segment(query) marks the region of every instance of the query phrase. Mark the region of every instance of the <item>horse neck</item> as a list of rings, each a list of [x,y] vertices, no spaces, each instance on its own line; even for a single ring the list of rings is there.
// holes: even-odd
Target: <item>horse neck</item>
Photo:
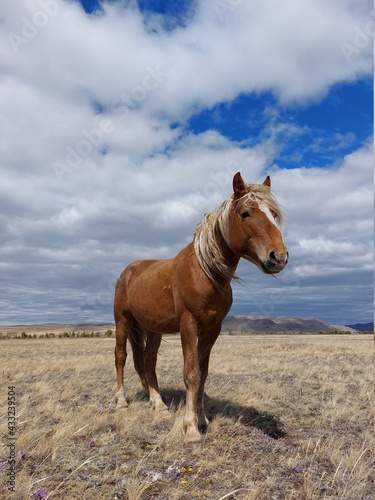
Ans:
[[[219,230],[215,230],[215,238],[218,244],[222,256],[226,261],[233,272],[233,277],[235,277],[235,272],[239,263],[240,257],[233,252],[227,243]],[[214,271],[215,280],[219,287],[223,287],[227,284],[229,284],[231,280],[230,280],[219,273]]]

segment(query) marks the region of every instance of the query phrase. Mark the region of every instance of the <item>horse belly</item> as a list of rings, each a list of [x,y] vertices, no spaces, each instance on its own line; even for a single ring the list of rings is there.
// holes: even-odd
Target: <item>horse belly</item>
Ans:
[[[146,329],[158,333],[175,333],[179,332],[179,323],[176,317],[174,300],[171,291],[170,286],[161,284],[154,286],[146,280],[141,280],[136,286],[132,287],[129,294],[129,304],[131,312],[135,319]]]

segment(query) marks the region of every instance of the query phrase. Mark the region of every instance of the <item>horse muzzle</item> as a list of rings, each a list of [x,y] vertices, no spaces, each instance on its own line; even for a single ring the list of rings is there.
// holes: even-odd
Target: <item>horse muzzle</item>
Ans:
[[[278,273],[283,270],[288,262],[289,256],[288,252],[279,253],[275,251],[271,251],[268,256],[268,260],[265,262],[260,261],[260,264],[263,271],[268,274],[274,274]]]

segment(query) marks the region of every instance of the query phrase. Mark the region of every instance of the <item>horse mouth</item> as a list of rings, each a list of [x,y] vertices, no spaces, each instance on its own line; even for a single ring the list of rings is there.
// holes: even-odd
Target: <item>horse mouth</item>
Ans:
[[[275,263],[267,262],[265,263],[261,261],[259,261],[261,270],[266,274],[276,274],[283,270],[286,264],[286,262],[281,262]]]

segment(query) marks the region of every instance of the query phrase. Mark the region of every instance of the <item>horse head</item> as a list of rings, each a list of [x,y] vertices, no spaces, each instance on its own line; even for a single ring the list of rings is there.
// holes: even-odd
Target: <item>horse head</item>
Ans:
[[[264,272],[268,274],[274,274],[283,270],[288,261],[288,252],[283,242],[281,233],[282,219],[281,211],[276,201],[271,194],[271,184],[269,175],[261,185],[245,184],[239,172],[234,175],[233,182],[232,209],[226,237],[227,242],[231,249],[236,255],[252,262]]]

